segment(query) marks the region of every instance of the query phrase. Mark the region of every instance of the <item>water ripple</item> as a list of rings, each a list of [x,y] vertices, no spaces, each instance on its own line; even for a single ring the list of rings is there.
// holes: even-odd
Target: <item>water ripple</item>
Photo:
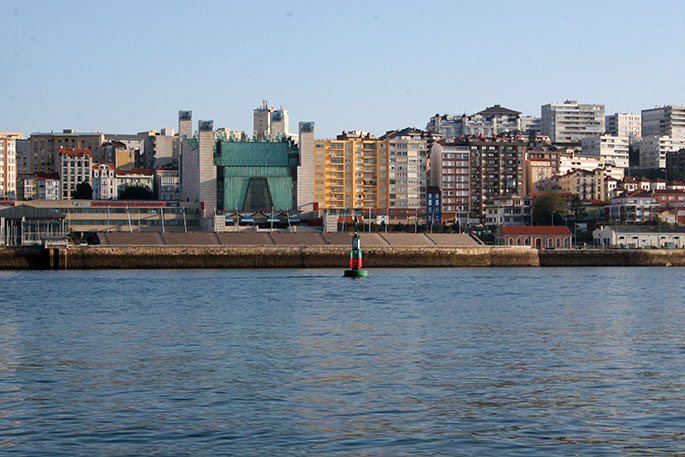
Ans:
[[[300,270],[0,272],[4,290],[0,297],[0,455],[81,455],[402,456],[502,455],[520,456],[685,455],[685,339],[681,328],[685,318],[678,268],[560,269],[495,269],[373,270],[367,281],[346,281],[338,270]]]

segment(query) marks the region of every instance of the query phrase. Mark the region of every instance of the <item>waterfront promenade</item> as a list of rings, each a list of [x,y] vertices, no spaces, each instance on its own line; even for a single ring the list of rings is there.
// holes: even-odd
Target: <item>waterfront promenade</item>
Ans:
[[[351,239],[349,234],[247,232],[243,233],[164,233],[120,233],[98,234],[100,244],[49,249],[31,248],[0,248],[0,269],[172,269],[195,268],[343,268],[347,266]],[[628,266],[685,266],[685,251],[679,250],[535,249],[526,247],[485,246],[472,236],[461,234],[417,234],[395,233],[381,234],[361,233],[365,267],[372,268],[491,267]]]

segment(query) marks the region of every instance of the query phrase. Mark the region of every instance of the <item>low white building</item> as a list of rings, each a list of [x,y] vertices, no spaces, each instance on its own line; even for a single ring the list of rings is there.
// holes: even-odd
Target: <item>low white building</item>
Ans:
[[[605,247],[638,249],[643,248],[685,248],[685,227],[634,226],[613,226],[607,225],[593,230],[593,240],[595,245]]]
[[[109,163],[93,164],[92,177],[92,199],[97,200],[108,200],[117,198],[117,192],[116,179],[114,165]]]

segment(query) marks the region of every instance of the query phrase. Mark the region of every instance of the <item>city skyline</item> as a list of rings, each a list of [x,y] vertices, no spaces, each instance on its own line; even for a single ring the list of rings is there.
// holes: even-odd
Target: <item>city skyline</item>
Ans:
[[[672,58],[685,52],[677,27],[685,10],[680,2],[659,2],[656,8],[637,2],[589,3],[550,7],[545,2],[525,2],[519,6],[500,1],[488,4],[437,2],[424,9],[407,2],[284,3],[264,2],[259,6],[205,2],[197,7],[180,2],[121,3],[96,5],[74,1],[59,3],[6,1],[7,20],[2,30],[4,73],[0,87],[0,130],[25,132],[73,130],[128,133],[176,126],[177,109],[193,109],[194,119],[213,119],[214,125],[252,133],[252,110],[264,101],[289,110],[292,132],[298,121],[315,121],[317,138],[332,138],[343,130],[365,130],[379,136],[389,130],[407,127],[423,128],[433,114],[471,114],[496,104],[539,117],[541,105],[570,99],[606,105],[606,113],[633,112],[665,104],[685,104],[685,85],[679,77],[685,72],[685,62]]]

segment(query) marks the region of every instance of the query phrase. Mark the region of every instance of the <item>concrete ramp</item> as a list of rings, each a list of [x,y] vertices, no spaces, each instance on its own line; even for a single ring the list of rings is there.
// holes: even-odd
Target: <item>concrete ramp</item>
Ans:
[[[446,233],[433,233],[427,235],[437,246],[456,247],[466,247],[483,245],[483,243],[478,241],[468,234]]]
[[[320,232],[304,232],[298,233],[276,232],[272,232],[271,236],[276,245],[293,246],[319,246],[327,244],[326,243]]]
[[[118,246],[160,246],[165,244],[159,232],[135,232],[131,233],[125,232],[112,232],[104,234],[109,245]]]
[[[172,233],[168,232],[161,234],[165,244],[173,246],[214,246],[219,245],[219,241],[215,234],[211,232],[200,232],[178,233]]]
[[[362,249],[366,246],[375,247],[388,246],[388,243],[384,240],[380,234],[374,233],[359,233],[360,237]]]
[[[323,233],[322,236],[326,241],[328,245],[334,245],[351,246],[352,240],[352,235],[348,233]]]
[[[260,232],[244,232],[240,233],[232,232],[222,232],[216,234],[222,245],[231,246],[260,246],[275,245],[268,233]]]
[[[399,233],[383,233],[382,236],[388,242],[390,246],[433,246],[434,244],[423,234]]]

